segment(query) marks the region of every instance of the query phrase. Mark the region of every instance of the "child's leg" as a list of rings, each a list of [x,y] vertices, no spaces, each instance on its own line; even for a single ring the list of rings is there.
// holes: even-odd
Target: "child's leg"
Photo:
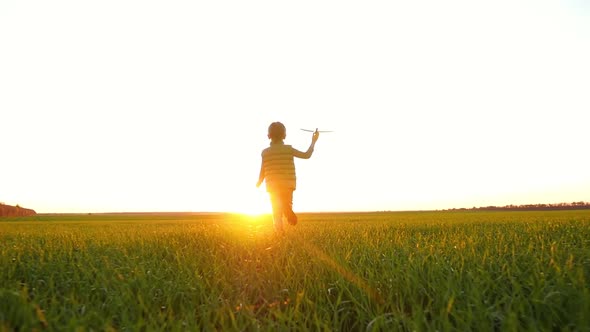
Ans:
[[[280,194],[278,193],[269,193],[270,196],[273,213],[273,223],[276,231],[283,231],[283,216],[284,212],[282,198]]]
[[[293,191],[288,191],[282,194],[283,202],[283,209],[284,213],[287,218],[288,222],[292,225],[296,225],[297,223],[297,217],[293,211],[292,207],[293,201]]]

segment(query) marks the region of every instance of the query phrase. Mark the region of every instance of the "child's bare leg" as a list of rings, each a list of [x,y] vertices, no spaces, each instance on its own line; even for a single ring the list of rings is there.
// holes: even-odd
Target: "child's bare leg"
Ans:
[[[283,209],[288,222],[292,225],[296,225],[297,223],[297,217],[293,211],[292,207],[293,197],[293,191],[290,191],[283,194]]]
[[[271,193],[270,195],[271,199],[271,203],[273,212],[273,221],[274,227],[277,232],[282,232],[283,230],[283,217],[284,211],[282,201],[280,197],[280,196],[275,193]]]
[[[283,215],[282,211],[277,211],[279,212],[273,212],[273,221],[274,227],[277,232],[282,232],[283,230],[283,220],[282,222]]]

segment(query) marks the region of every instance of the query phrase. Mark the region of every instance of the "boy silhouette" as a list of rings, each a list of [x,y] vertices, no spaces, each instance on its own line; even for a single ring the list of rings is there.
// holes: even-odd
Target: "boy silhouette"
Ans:
[[[290,145],[285,145],[284,140],[286,137],[286,127],[280,122],[272,122],[268,128],[268,137],[271,141],[270,146],[262,151],[262,162],[258,181],[256,185],[258,188],[264,180],[266,183],[266,189],[269,194],[273,212],[273,219],[275,230],[279,232],[283,232],[283,216],[285,216],[289,224],[294,225],[297,223],[297,217],[292,209],[293,192],[296,188],[296,175],[294,161],[294,157],[305,159],[309,159],[313,153],[315,144],[319,137],[319,133],[316,129],[312,136],[312,141],[307,151],[302,152],[294,148]]]

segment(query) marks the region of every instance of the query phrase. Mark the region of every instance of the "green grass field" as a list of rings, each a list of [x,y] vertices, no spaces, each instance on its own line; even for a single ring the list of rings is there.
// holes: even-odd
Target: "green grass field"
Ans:
[[[286,331],[302,330],[369,331],[523,331],[590,331],[590,211],[553,211],[549,212],[440,212],[341,214],[301,214],[298,226],[288,228],[284,236],[274,236],[270,218],[250,219],[232,215],[98,215],[39,216],[23,219],[0,219],[0,331],[30,331],[107,330],[128,331],[175,330]]]

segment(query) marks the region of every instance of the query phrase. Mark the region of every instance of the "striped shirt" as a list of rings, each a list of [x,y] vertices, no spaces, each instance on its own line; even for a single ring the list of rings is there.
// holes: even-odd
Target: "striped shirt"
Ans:
[[[286,145],[281,142],[271,143],[271,146],[262,151],[262,170],[266,185],[267,192],[287,191],[296,189],[296,175],[294,161],[294,157],[305,159],[310,158],[313,152],[313,148],[311,148],[306,152],[302,152],[294,148],[290,145]]]

